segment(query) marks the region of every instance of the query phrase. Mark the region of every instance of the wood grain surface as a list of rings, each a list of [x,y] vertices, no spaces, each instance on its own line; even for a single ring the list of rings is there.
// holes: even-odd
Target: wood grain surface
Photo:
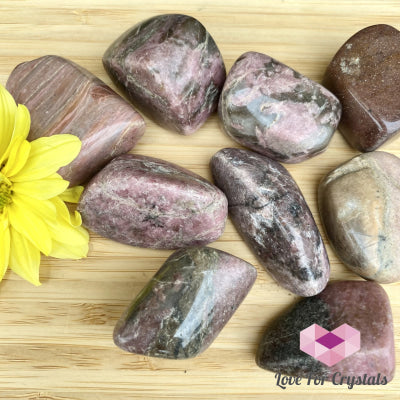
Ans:
[[[259,369],[254,362],[256,349],[262,333],[269,322],[297,300],[295,296],[278,286],[260,266],[248,247],[243,242],[229,220],[225,232],[212,246],[243,258],[257,267],[258,277],[255,286],[216,340],[206,352],[194,359],[183,361],[161,360],[125,353],[113,345],[112,330],[122,311],[152,276],[171,252],[129,247],[92,235],[88,259],[74,262],[43,258],[41,269],[42,286],[37,289],[9,271],[0,286],[0,399],[48,400],[211,399],[259,399],[270,398],[321,399],[339,398],[366,399],[400,399],[400,284],[383,285],[391,300],[394,319],[398,370],[393,381],[385,386],[355,386],[351,391],[345,386],[335,386],[328,382],[321,386],[303,384],[282,389],[276,386],[273,373]],[[213,36],[222,53],[228,70],[241,54],[250,50],[266,53],[320,82],[328,63],[339,47],[355,32],[369,25],[384,23],[400,28],[400,1],[365,1],[215,0],[114,0],[40,0],[1,0],[0,5],[0,82],[4,84],[13,68],[19,63],[48,54],[54,54],[66,57],[80,64],[114,87],[102,66],[101,58],[108,45],[124,31],[140,20],[162,13],[185,13],[199,19]],[[223,133],[214,114],[200,130],[188,138],[163,130],[146,117],[147,131],[133,152],[162,158],[179,164],[211,180],[208,164],[211,156],[221,148],[238,145]],[[337,131],[326,153],[300,164],[287,166],[299,185],[320,227],[316,203],[317,182],[330,170],[357,154]],[[322,232],[331,262],[331,279],[361,279],[347,269],[336,257]],[[381,149],[400,156],[400,138]]]

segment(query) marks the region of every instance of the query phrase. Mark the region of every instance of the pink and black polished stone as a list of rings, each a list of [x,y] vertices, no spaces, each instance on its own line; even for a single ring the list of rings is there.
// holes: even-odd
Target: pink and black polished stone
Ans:
[[[242,145],[278,161],[288,163],[297,163],[317,155],[325,150],[339,122],[341,111],[341,107],[337,98],[322,86],[267,55],[255,52],[247,52],[236,61],[229,73],[222,91],[218,108],[223,127],[229,136]]]
[[[82,148],[76,159],[68,165],[60,169],[59,173],[65,179],[69,181],[71,186],[84,183],[89,179],[113,158],[131,150],[144,133],[146,124],[140,114],[134,110],[130,104],[99,79],[88,71],[69,60],[56,56],[46,56],[20,64],[11,73],[6,86],[17,102],[26,106],[30,112],[31,120],[30,141],[40,137],[66,133],[78,136],[82,142]]]
[[[313,217],[299,188],[288,172],[281,164],[266,157],[247,150],[228,148],[215,153],[211,161],[211,168],[216,185],[225,193],[228,199],[228,209],[233,222],[243,238],[258,257],[262,265],[280,285],[301,296],[313,296],[324,289],[329,279],[330,265],[322,239]]]
[[[332,380],[333,376],[359,377],[363,378],[367,374],[366,382],[371,376],[388,382],[393,379],[395,367],[395,357],[393,324],[391,308],[388,296],[382,287],[375,282],[357,281],[338,281],[331,283],[318,295],[301,300],[289,311],[275,320],[267,329],[260,343],[256,359],[257,364],[262,368],[283,374],[300,377],[317,377]],[[300,350],[300,332],[314,324],[316,324],[330,331],[346,323],[360,332],[360,349],[341,361],[329,367],[315,358]],[[336,339],[336,343],[331,340],[324,343],[328,348],[340,342]],[[335,339],[332,334],[329,339]]]
[[[400,132],[400,67],[400,32],[392,26],[380,24],[365,28],[358,32],[345,42],[333,58],[326,71],[324,83],[341,101],[343,108],[343,115],[338,128],[350,145],[363,152],[373,151]]]
[[[89,182],[82,194],[78,208],[82,215],[83,223],[86,227],[103,236],[129,245],[161,249],[173,249],[191,246],[205,245],[217,239],[223,233],[227,216],[227,199],[222,191],[200,176],[177,165],[158,159],[139,155],[125,154],[114,159]]]
[[[215,42],[202,24],[193,17],[177,14],[169,14],[156,16],[138,24],[123,34],[108,48],[103,57],[103,63],[106,70],[113,79],[127,94],[134,104],[162,126],[185,135],[195,132],[217,108],[220,93],[226,77],[226,72],[221,54]]]
[[[114,343],[124,350],[138,354],[149,356],[173,359],[182,359],[194,357],[207,349],[234,313],[248,293],[256,279],[256,269],[250,264],[225,252],[207,247],[181,249],[175,252],[165,261],[161,268],[133,301],[121,317],[114,329]]]

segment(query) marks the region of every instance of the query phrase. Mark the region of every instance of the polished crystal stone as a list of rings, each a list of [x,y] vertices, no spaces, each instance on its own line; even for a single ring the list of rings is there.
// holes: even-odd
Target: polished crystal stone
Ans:
[[[174,249],[183,247],[205,245],[217,239],[223,233],[227,216],[227,199],[219,189],[201,177],[177,165],[158,159],[139,155],[125,154],[114,159],[88,183],[82,195],[78,208],[82,215],[84,226],[103,236],[117,241],[135,246],[163,249]]]
[[[219,115],[224,128],[228,135],[244,146],[278,161],[288,163],[296,163],[317,155],[325,150],[339,122],[341,111],[340,103],[335,96],[322,86],[281,63],[264,54],[253,52],[249,52],[242,55],[235,63],[229,73],[223,88],[219,104]]]
[[[216,109],[221,89],[225,80],[226,74],[222,57],[213,39],[201,23],[193,17],[177,14],[168,14],[153,17],[136,25],[121,35],[108,49],[104,55],[103,62],[105,69],[114,80],[127,94],[134,104],[162,126],[186,135],[195,132]]]
[[[377,151],[360,155],[336,168],[323,179],[319,187],[319,204],[320,214],[330,241],[338,256],[347,266],[362,277],[384,283],[400,281],[400,218],[398,208],[400,201],[400,159],[393,155],[385,152]]]
[[[131,105],[100,80],[88,71],[69,60],[56,56],[46,56],[20,64],[12,72],[7,82],[7,88],[17,102],[25,105],[30,112],[31,120],[30,141],[45,136],[68,133],[79,137],[83,143],[80,153],[74,161],[59,171],[63,178],[69,181],[71,186],[85,182],[113,158],[131,150],[144,133],[145,125],[143,118],[133,109]]]
[[[182,359],[194,357],[208,348],[246,296],[256,279],[256,269],[246,262],[225,252],[209,247],[180,249],[168,258],[161,268],[133,301],[121,317],[114,330],[114,343],[124,350],[134,353],[163,358]]]
[[[262,265],[280,285],[301,296],[312,296],[323,290],[327,283],[330,271],[329,262],[321,236],[312,215],[300,190],[286,169],[277,162],[247,150],[228,148],[220,151],[214,155],[211,161],[211,168],[216,183],[224,192],[228,199],[229,212],[233,222],[241,235],[258,257]]]
[[[400,129],[400,93],[398,89],[400,85],[400,32],[392,26],[380,24],[368,27],[358,32],[345,42],[333,58],[327,69],[324,83],[341,101],[343,108],[343,115],[340,123],[339,129],[350,145],[363,152],[373,151],[398,133]]]
[[[385,291],[376,282],[350,281],[337,281],[329,284],[324,291],[315,296],[303,299],[295,305],[292,309],[276,319],[267,329],[260,343],[256,359],[258,365],[262,368],[286,375],[332,380],[335,384],[339,384],[341,377],[350,377],[354,384],[360,384],[379,380],[380,384],[384,384],[393,379],[395,367],[394,337],[392,315],[389,299]],[[348,356],[338,362],[320,361],[300,349],[303,331],[311,328],[314,323],[326,330],[343,331],[342,336],[346,337],[348,349],[343,353]],[[356,352],[351,349],[353,341],[351,337],[359,331],[360,348]],[[321,359],[321,349],[319,349],[317,357]],[[333,365],[328,366],[326,362]]]

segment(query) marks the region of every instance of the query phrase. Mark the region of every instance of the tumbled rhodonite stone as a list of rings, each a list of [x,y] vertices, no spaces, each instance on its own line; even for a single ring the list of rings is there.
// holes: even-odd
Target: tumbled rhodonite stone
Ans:
[[[264,54],[253,52],[247,52],[236,61],[229,73],[222,91],[219,104],[219,115],[224,128],[228,135],[244,146],[278,161],[288,163],[296,163],[317,155],[325,150],[339,122],[341,111],[340,103],[335,96],[322,86],[281,63]]]
[[[400,93],[398,89],[400,85],[400,32],[392,26],[380,24],[364,28],[348,39],[335,55],[328,67],[324,82],[341,101],[343,108],[343,115],[340,123],[339,129],[350,145],[363,152],[373,151],[391,138],[398,134],[400,130]]]
[[[301,296],[312,296],[324,289],[329,278],[330,266],[323,242],[312,215],[300,190],[286,169],[276,161],[271,160],[264,156],[246,150],[229,148],[220,151],[214,155],[211,161],[211,168],[216,183],[224,192],[228,199],[229,212],[233,222],[241,235],[258,257],[262,265],[280,285]]]
[[[139,155],[126,154],[115,158],[89,182],[82,195],[78,208],[82,215],[84,226],[103,236],[130,245],[162,249],[170,249],[207,244],[217,239],[223,232],[227,215],[227,199],[219,189],[201,177],[183,168],[163,160]]]
[[[253,266],[240,259],[222,251],[207,247],[178,250],[169,257],[160,269],[134,300],[121,317],[114,330],[114,341],[117,346],[129,352],[150,356],[174,359],[182,359],[194,357],[208,348],[245,298],[256,278],[256,271]]]
[[[201,126],[212,112],[216,110],[221,89],[226,76],[225,68],[221,54],[213,39],[201,23],[192,17],[178,14],[168,14],[156,16],[138,24],[123,34],[108,48],[103,58],[104,67],[111,77],[125,90],[132,102],[162,126],[186,135],[194,132]]]
[[[328,174],[321,182],[319,188],[319,207],[322,220],[331,243],[339,258],[352,270],[367,279],[371,279],[383,283],[400,281],[400,219],[398,206],[400,202],[400,159],[391,154],[377,151],[360,155],[343,164]]]
[[[74,161],[59,171],[63,178],[69,181],[71,186],[85,182],[113,158],[131,150],[144,133],[145,125],[143,118],[133,109],[131,105],[95,76],[85,69],[66,59],[56,56],[44,56],[29,62],[22,63],[13,70],[7,82],[7,88],[17,102],[26,105],[30,112],[31,120],[30,141],[45,136],[68,133],[79,137],[83,143],[80,153]]]
[[[393,379],[395,367],[395,356],[392,314],[389,300],[385,291],[376,282],[350,281],[332,282],[318,295],[300,300],[289,312],[281,316],[268,327],[260,343],[256,359],[258,365],[262,368],[286,375],[316,378],[330,380],[337,385],[358,385],[385,384]]]

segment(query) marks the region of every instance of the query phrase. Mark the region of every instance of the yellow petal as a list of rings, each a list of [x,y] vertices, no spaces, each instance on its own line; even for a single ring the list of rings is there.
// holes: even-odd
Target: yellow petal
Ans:
[[[46,178],[37,180],[21,182],[17,182],[13,183],[13,191],[16,193],[28,196],[40,200],[46,200],[57,196],[64,192],[68,188],[69,182],[62,179],[60,175],[54,174]]]
[[[80,259],[87,256],[89,248],[88,241],[89,243],[89,234],[83,227],[73,227],[63,220],[60,220],[57,227],[49,227],[53,237],[53,244],[52,249],[49,255],[56,258],[61,258]]]
[[[40,286],[39,276],[40,256],[40,252],[33,244],[17,231],[11,227],[10,232],[11,243],[9,267],[16,273],[31,283],[37,286]]]
[[[9,178],[10,178],[21,170],[25,165],[30,153],[31,146],[29,142],[23,139],[19,139],[14,141],[12,146],[7,160],[5,165],[2,170],[2,173]]]
[[[51,200],[56,207],[57,211],[57,223],[55,224],[50,223],[49,228],[53,241],[53,247],[50,256],[58,258],[66,258],[79,259],[87,256],[88,250],[89,234],[83,227],[79,226],[81,223],[80,215],[77,211],[73,217],[72,217],[64,203],[59,198],[55,198]]]
[[[4,213],[0,215],[0,281],[2,280],[7,269],[9,264],[10,246],[10,232],[9,228],[8,221],[5,217]]]
[[[16,142],[21,141],[21,142],[26,139],[29,133],[30,125],[30,115],[28,109],[23,105],[19,104],[15,112],[14,118],[15,118],[13,127],[13,131],[10,139],[8,147],[5,149],[4,153],[0,153],[1,157],[0,158],[0,164],[4,164],[8,157]]]
[[[11,141],[12,136],[14,129],[15,115],[17,106],[13,98],[9,92],[0,84],[0,141],[0,159],[7,149]]]
[[[12,140],[21,139],[26,140],[29,133],[31,120],[29,111],[26,106],[22,105],[23,104],[18,104],[16,113],[15,120],[13,135]]]
[[[56,209],[57,216],[62,219],[63,219],[69,223],[70,223],[71,219],[69,210],[65,203],[61,200],[59,196],[51,199],[50,200],[55,207]]]
[[[57,215],[69,224],[76,227],[76,226],[80,226],[82,223],[82,219],[80,214],[77,210],[72,214],[69,210],[67,206],[60,198],[60,196],[59,196],[49,200],[55,205],[57,211]]]
[[[13,200],[17,199],[17,204],[23,202],[23,206],[28,209],[44,222],[46,224],[52,223],[56,223],[57,217],[56,208],[51,200],[40,200],[27,196],[18,193],[14,193]]]
[[[83,257],[87,255],[88,249],[88,245],[89,235],[85,228],[73,226],[64,220],[59,218],[56,225],[49,224],[49,229],[51,233],[53,240],[61,243],[65,243],[66,247],[70,246],[75,247],[73,246],[81,247],[86,249],[85,253],[80,256]]]
[[[14,194],[11,205],[7,206],[10,225],[17,231],[26,238],[45,255],[49,255],[52,244],[51,238],[48,227],[42,218],[41,218],[33,212],[30,207],[30,203],[27,198],[20,195]]]
[[[76,187],[69,188],[62,193],[59,197],[61,200],[72,203],[78,203],[84,188],[83,186],[74,186]]]
[[[11,225],[20,233],[31,240],[33,244],[45,254],[58,258],[80,259],[86,256],[88,252],[89,233],[81,226],[81,218],[78,212],[71,216],[68,209],[65,204],[57,197],[50,200],[39,200],[14,193],[12,205],[8,207]],[[24,219],[19,219],[21,209],[24,209]],[[36,229],[36,235],[34,235],[33,229]],[[50,238],[51,244],[47,243]]]
[[[82,224],[82,219],[81,214],[77,211],[75,211],[74,214],[70,214],[71,222],[72,225],[76,227],[81,226]]]
[[[68,164],[75,159],[79,153],[81,146],[81,142],[79,138],[73,135],[65,134],[59,134],[48,137],[42,137],[31,142],[31,152],[23,170],[13,177],[13,182],[19,182],[28,181],[45,178],[57,172],[59,168]]]
[[[68,243],[63,242],[63,243],[57,241],[53,241],[53,246],[50,255],[55,258],[66,259],[81,259],[87,256],[88,250],[88,243],[86,240],[82,240],[79,244],[76,243],[72,245]]]

